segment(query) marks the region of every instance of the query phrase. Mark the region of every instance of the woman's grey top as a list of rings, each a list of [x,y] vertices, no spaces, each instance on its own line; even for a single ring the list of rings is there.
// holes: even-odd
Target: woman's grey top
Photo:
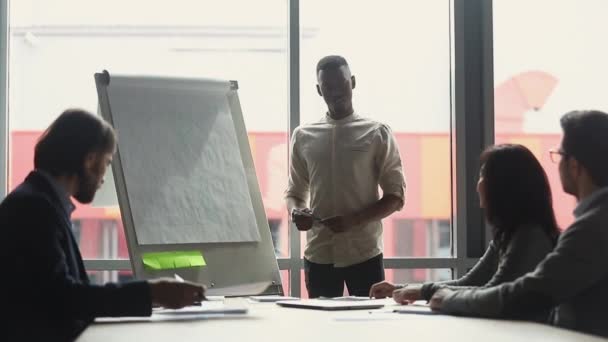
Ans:
[[[500,252],[493,240],[483,256],[468,273],[459,279],[450,281],[426,283],[422,286],[421,297],[428,301],[438,289],[445,288],[456,290],[468,289],[474,287],[490,287],[514,280],[535,269],[538,265],[554,247],[554,241],[543,231],[542,227],[528,225],[517,229],[503,253]]]
[[[491,318],[526,319],[533,313],[554,309],[549,321],[554,325],[587,333],[608,337],[607,311],[608,301],[608,186],[597,190],[579,202],[574,212],[576,219],[561,235],[556,246],[538,266],[535,270],[513,281],[489,288],[477,288],[469,290],[457,291],[443,298],[440,312],[448,314]]]

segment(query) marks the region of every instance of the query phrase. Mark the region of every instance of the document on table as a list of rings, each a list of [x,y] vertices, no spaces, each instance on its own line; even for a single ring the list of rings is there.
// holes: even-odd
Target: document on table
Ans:
[[[271,303],[279,301],[294,300],[298,300],[301,298],[287,296],[269,295],[266,296],[263,295],[259,296],[250,296],[249,299],[254,302]]]
[[[181,315],[204,314],[245,314],[248,310],[246,306],[240,305],[232,305],[226,304],[222,302],[216,301],[211,302],[207,301],[203,301],[200,306],[190,306],[179,309],[157,309],[153,310],[153,315]]]
[[[276,302],[277,305],[285,307],[295,308],[310,309],[335,311],[342,310],[354,310],[377,309],[381,308],[385,305],[383,301],[379,300],[357,301],[338,301],[319,299],[305,299],[301,300],[281,301]]]
[[[397,313],[406,314],[410,314],[431,315],[437,315],[441,313],[432,310],[429,305],[420,301],[418,301],[413,304],[405,305],[394,307],[393,312]]]
[[[265,291],[273,282],[267,281],[263,282],[259,282],[223,287],[215,287],[209,288],[205,291],[205,295],[214,296],[234,296],[232,297],[259,295]]]
[[[374,301],[379,300],[365,296],[344,296],[342,297],[322,297],[318,298],[321,300],[340,301],[352,302],[357,301]],[[384,299],[381,300],[384,301]]]
[[[215,302],[203,301],[200,306],[190,306],[179,309],[154,309],[151,316],[147,317],[105,317],[96,319],[94,323],[110,323],[133,322],[149,322],[168,321],[195,320],[211,318],[215,318],[223,316],[236,316],[248,314],[248,307],[241,305],[228,305],[222,302]]]

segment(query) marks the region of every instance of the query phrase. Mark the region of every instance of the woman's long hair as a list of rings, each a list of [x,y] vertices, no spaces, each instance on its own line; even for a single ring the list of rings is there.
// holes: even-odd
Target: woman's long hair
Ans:
[[[520,144],[502,144],[489,147],[482,154],[480,159],[481,163],[480,176],[484,178],[485,186],[485,214],[487,222],[492,226],[494,241],[501,252],[505,250],[516,230],[529,225],[539,225],[555,244],[560,233],[552,206],[552,196],[548,178],[540,163],[530,150]]]

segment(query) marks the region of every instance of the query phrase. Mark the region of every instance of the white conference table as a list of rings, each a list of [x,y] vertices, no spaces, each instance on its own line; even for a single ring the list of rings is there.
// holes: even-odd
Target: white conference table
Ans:
[[[271,303],[251,303],[245,299],[230,299],[247,303],[250,312],[245,316],[213,318],[196,321],[95,324],[91,325],[79,338],[79,342],[125,341],[129,342],[208,341],[216,342],[227,341],[269,342],[274,341],[305,342],[331,341],[340,342],[372,341],[376,342],[415,341],[485,342],[516,341],[548,341],[555,342],[568,341],[585,342],[606,341],[606,339],[535,323],[455,317],[440,315],[422,315],[389,313],[392,302],[388,299],[386,308],[375,310],[326,311],[290,308],[283,308]]]

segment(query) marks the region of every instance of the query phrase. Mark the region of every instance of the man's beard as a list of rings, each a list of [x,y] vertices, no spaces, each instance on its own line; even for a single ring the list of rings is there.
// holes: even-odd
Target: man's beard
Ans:
[[[79,174],[79,179],[78,190],[76,194],[74,194],[74,198],[79,202],[83,204],[88,204],[92,202],[94,198],[95,194],[97,190],[97,181],[94,177],[83,170]]]

